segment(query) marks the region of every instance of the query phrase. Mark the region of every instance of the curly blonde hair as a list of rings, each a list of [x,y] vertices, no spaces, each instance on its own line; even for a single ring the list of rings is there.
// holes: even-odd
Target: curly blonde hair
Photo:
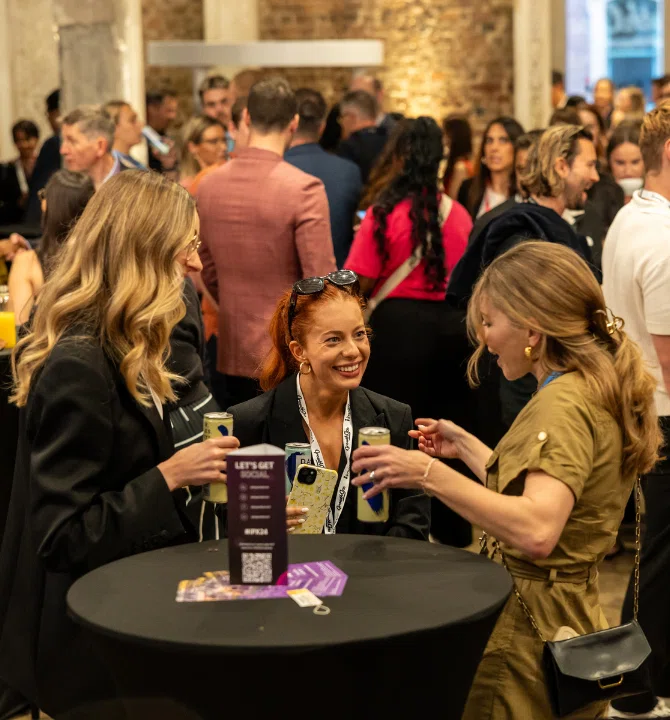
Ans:
[[[623,438],[623,470],[625,474],[645,474],[656,464],[662,439],[654,403],[655,380],[647,370],[639,348],[621,328],[608,327],[608,316],[602,290],[585,261],[569,248],[549,242],[529,241],[516,246],[498,258],[486,269],[476,285],[468,307],[467,325],[471,340],[477,347],[469,362],[468,375],[472,386],[477,385],[479,361],[486,349],[482,328],[481,302],[484,296],[516,326],[533,330],[543,336],[532,357],[545,372],[578,372],[584,379],[591,397],[619,423]]]
[[[593,142],[591,134],[584,127],[567,124],[560,124],[548,128],[532,146],[529,152],[524,171],[519,178],[519,183],[522,190],[527,196],[534,195],[541,197],[559,197],[564,192],[565,182],[556,169],[556,161],[560,158],[564,158],[570,167],[580,152],[579,140],[584,139]]]
[[[12,360],[15,385],[12,401],[19,406],[25,405],[34,378],[66,331],[76,326],[78,334],[101,346],[118,365],[131,395],[144,407],[152,404],[151,389],[162,402],[176,399],[171,384],[181,379],[167,371],[165,364],[169,351],[169,340],[172,329],[186,313],[182,295],[184,272],[176,257],[194,243],[197,218],[194,200],[185,189],[156,173],[131,169],[111,178],[96,192],[71,232],[41,293],[30,333],[17,344]]]

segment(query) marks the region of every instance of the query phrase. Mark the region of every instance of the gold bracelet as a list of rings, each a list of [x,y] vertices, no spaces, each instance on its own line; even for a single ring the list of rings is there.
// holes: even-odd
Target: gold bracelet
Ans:
[[[424,494],[430,497],[432,496],[426,489],[426,481],[428,477],[431,468],[434,462],[436,462],[437,458],[432,458],[429,462],[424,473],[421,484],[422,489]]]

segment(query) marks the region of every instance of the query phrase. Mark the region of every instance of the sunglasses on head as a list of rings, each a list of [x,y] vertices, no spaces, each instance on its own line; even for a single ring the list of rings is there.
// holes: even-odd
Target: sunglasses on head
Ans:
[[[288,328],[291,339],[294,339],[292,333],[292,324],[295,318],[297,301],[299,295],[313,295],[322,292],[325,288],[326,281],[338,287],[342,288],[358,284],[358,276],[354,271],[343,269],[328,274],[328,275],[303,279],[298,281],[293,285],[288,314]]]

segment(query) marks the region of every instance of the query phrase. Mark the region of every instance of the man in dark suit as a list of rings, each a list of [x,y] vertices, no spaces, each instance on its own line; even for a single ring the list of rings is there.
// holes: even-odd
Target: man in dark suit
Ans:
[[[284,156],[286,161],[305,172],[321,180],[324,184],[330,211],[331,231],[337,267],[342,268],[353,239],[353,229],[355,213],[359,203],[362,189],[361,175],[357,166],[352,162],[325,152],[318,142],[325,125],[327,107],[323,96],[317,91],[309,89],[297,89],[296,94],[298,105],[299,124],[289,149]]]
[[[367,183],[370,172],[385,145],[388,138],[386,131],[377,126],[378,107],[375,98],[365,91],[357,90],[346,94],[340,104],[340,122],[343,140],[338,146],[337,155],[356,163],[360,170],[363,183]]]
[[[60,147],[61,143],[60,132],[61,119],[60,110],[60,89],[56,89],[46,97],[46,115],[54,134],[44,142],[40,150],[29,184],[29,192],[24,223],[32,228],[40,228],[41,216],[41,206],[38,194],[46,185],[51,176],[61,167]]]
[[[373,96],[377,103],[377,111],[376,124],[379,129],[389,135],[398,121],[405,117],[400,113],[392,112],[388,113],[384,112],[384,90],[382,81],[369,70],[361,69],[354,72],[351,82],[349,86],[349,91],[363,90]]]

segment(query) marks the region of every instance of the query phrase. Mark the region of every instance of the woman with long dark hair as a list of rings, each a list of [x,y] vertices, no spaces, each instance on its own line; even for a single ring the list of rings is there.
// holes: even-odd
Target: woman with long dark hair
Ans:
[[[514,164],[514,146],[517,139],[524,133],[524,129],[514,118],[502,116],[491,121],[484,131],[477,167],[474,177],[462,183],[457,200],[466,207],[474,220],[501,204],[514,194],[516,189],[516,180]]]
[[[406,122],[396,138],[393,162],[397,169],[366,214],[356,235],[345,266],[359,274],[362,291],[371,297],[372,354],[366,373],[366,384],[369,389],[411,405],[414,416],[423,416],[428,408],[455,415],[467,426],[468,418],[462,416],[470,406],[463,365],[469,351],[462,323],[444,303],[448,277],[465,250],[472,223],[466,210],[440,191],[438,170],[443,156],[442,131],[432,118],[421,117]],[[470,544],[469,534],[460,541],[450,538],[454,544]]]
[[[57,256],[71,229],[85,208],[95,191],[92,181],[85,174],[62,169],[53,175],[41,193],[43,233],[37,251],[26,251],[18,254],[13,263],[9,278],[10,309],[15,313],[16,324],[20,326],[29,320],[35,302],[49,272],[51,265]]]
[[[443,120],[443,129],[448,150],[448,157],[443,183],[445,191],[452,199],[457,199],[460,188],[463,182],[474,176],[474,169],[471,158],[473,149],[472,142],[472,130],[467,118],[461,115],[451,115]]]

